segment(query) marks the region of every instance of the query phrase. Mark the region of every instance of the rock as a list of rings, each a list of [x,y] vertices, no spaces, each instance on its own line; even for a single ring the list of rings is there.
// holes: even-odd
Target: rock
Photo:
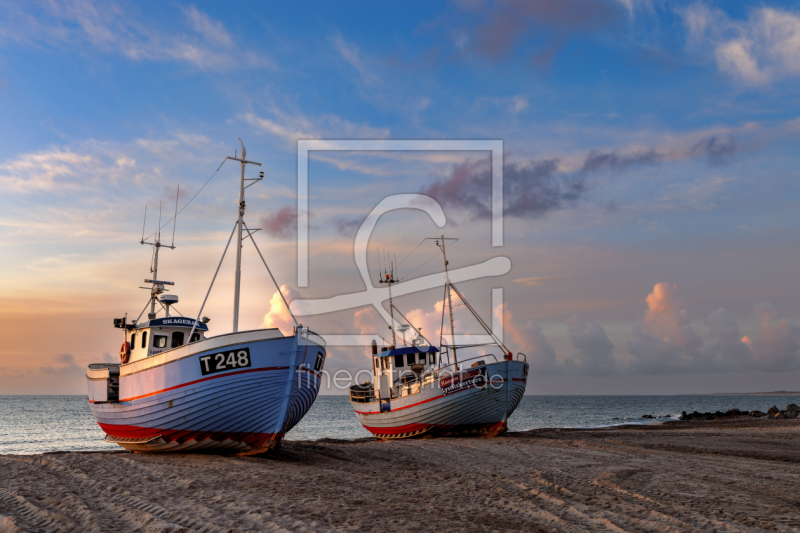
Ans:
[[[788,410],[783,413],[784,418],[791,419],[797,418],[798,414],[798,410]]]
[[[679,420],[683,421],[684,420],[688,420],[689,418],[686,412],[687,411],[682,411],[680,417],[679,415]]]
[[[800,411],[800,406],[796,405],[798,404],[791,403],[787,405],[787,411],[791,410],[796,411]]]
[[[725,416],[739,416],[743,414],[739,409],[734,408],[729,410],[725,413]]]
[[[762,412],[757,410],[754,410],[749,413],[751,417],[761,417],[765,416],[765,413]]]
[[[774,416],[775,414],[780,412],[781,411],[777,408],[778,407],[774,405],[766,412],[770,415],[772,415]]]
[[[774,415],[774,419],[783,419],[785,418],[783,414],[780,412],[779,412]]]
[[[652,415],[646,414],[647,415],[642,415],[641,419],[654,419],[656,418]]]

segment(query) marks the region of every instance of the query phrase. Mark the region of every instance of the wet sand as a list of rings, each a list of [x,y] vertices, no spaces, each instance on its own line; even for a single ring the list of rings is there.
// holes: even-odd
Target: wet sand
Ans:
[[[380,442],[371,439],[286,444],[281,451],[269,457],[133,454],[125,452],[61,453],[30,456],[0,456],[0,532],[29,531],[416,531],[648,531],[800,531],[800,420],[737,419],[702,422],[672,422],[660,425],[574,430],[537,430],[494,438],[426,439]]]

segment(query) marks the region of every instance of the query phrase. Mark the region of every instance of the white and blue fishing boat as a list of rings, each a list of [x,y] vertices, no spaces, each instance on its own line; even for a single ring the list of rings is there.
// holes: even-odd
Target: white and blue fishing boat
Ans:
[[[142,238],[141,243],[153,246],[152,276],[145,280],[150,292],[148,302],[137,320],[114,319],[114,326],[121,329],[124,337],[120,352],[120,363],[90,364],[87,373],[90,408],[109,441],[129,450],[154,452],[207,450],[215,449],[247,454],[261,453],[279,445],[285,435],[307,413],[318,394],[326,352],[324,339],[296,323],[292,336],[285,336],[277,329],[239,330],[239,304],[243,231],[250,238],[266,267],[264,259],[244,221],[245,203],[244,197],[245,181],[255,182],[263,178],[263,172],[254,180],[245,179],[245,164],[261,165],[247,160],[243,144],[241,157],[227,157],[241,163],[238,217],[222,257],[237,233],[236,267],[232,333],[210,336],[207,317],[200,318],[222,261],[217,268],[197,318],[175,316],[178,296],[165,294],[174,283],[158,279],[158,256],[161,248],[174,249],[174,241],[169,247],[161,243],[160,224],[152,242]],[[147,320],[139,322],[145,310],[149,310]]]
[[[379,351],[376,343],[372,345],[372,382],[350,386],[350,402],[360,423],[377,438],[384,440],[430,435],[436,436],[473,435],[494,436],[507,430],[507,421],[523,397],[526,387],[529,367],[524,354],[513,355],[449,280],[445,250],[445,236],[435,241],[444,255],[446,296],[450,319],[450,344],[446,343],[442,335],[439,349],[432,345],[412,323],[407,323],[418,334],[409,346],[398,347],[394,323],[392,329],[392,344]],[[457,348],[476,348],[481,345],[456,346],[454,333],[451,290],[455,293],[492,339],[489,345],[500,349],[499,354],[488,353],[472,357],[458,357]],[[391,316],[393,324],[395,311],[405,318],[392,302],[391,285],[395,283],[394,272],[386,272],[380,282],[388,285]]]

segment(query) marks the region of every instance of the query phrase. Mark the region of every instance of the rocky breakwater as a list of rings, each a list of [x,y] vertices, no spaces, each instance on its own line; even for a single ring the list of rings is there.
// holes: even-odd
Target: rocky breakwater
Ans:
[[[725,412],[717,411],[713,413],[710,412],[702,413],[695,411],[691,413],[683,411],[678,419],[683,421],[700,420],[711,420],[735,417],[743,417],[775,419],[792,419],[797,418],[800,413],[800,407],[796,404],[792,403],[787,405],[786,410],[780,410],[777,406],[773,405],[766,413],[756,410],[748,412],[737,409],[732,409]]]

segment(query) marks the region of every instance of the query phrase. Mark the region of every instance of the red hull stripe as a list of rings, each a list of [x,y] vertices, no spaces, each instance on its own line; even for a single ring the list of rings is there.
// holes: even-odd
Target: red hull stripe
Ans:
[[[131,401],[152,396],[180,388],[215,379],[241,374],[256,372],[281,370],[290,368],[287,366],[277,366],[275,367],[269,367],[241,370],[227,373],[214,376],[210,376],[157,391],[142,395],[124,399],[120,399],[119,402],[124,402]]]
[[[432,424],[408,424],[408,425],[389,427],[379,427],[363,426],[369,431],[374,434],[397,434],[417,431],[434,427],[436,426]]]
[[[254,448],[259,448],[269,441],[280,438],[277,434],[269,433],[230,432],[208,431],[176,430],[124,425],[115,425],[98,423],[104,432],[112,437],[127,439],[141,439],[161,437],[167,442],[175,442],[182,443],[192,440],[199,442],[206,440],[211,440],[219,442],[229,439],[236,442],[244,442]]]
[[[401,407],[391,409],[390,413],[393,412],[409,408],[442,398],[446,395],[442,394],[441,395],[409,405]],[[368,412],[356,411],[354,409],[354,413],[367,415],[372,414],[382,414],[378,411],[366,411]],[[459,390],[447,395],[448,396],[461,392],[472,389],[477,387],[471,387]],[[496,383],[503,382],[506,380],[500,379],[494,379],[490,383]]]

